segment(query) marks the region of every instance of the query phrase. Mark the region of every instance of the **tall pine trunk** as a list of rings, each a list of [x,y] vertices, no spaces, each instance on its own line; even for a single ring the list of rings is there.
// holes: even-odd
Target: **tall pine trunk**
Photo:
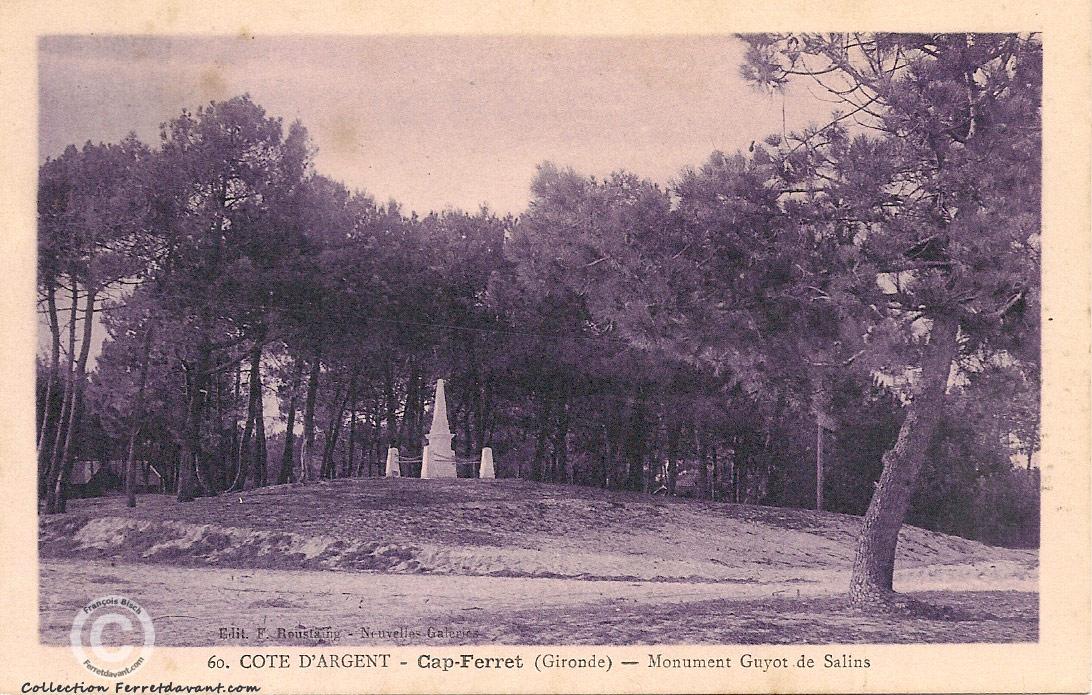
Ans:
[[[357,394],[357,372],[354,373],[350,383],[349,396],[350,423],[349,427],[347,447],[347,460],[345,465],[344,474],[345,477],[351,477],[355,475],[355,470],[354,461],[358,399]]]
[[[397,398],[395,390],[393,368],[391,362],[388,358],[385,362],[384,375],[384,396],[385,404],[386,448],[398,447]]]
[[[483,447],[492,445],[492,433],[495,426],[497,408],[493,398],[493,388],[489,379],[485,382],[482,395],[481,418],[479,430],[479,440],[475,449],[476,451],[480,451]]]
[[[236,474],[227,491],[233,491],[242,490],[249,475],[249,467],[252,454],[252,443],[256,409],[257,408],[253,400],[252,392],[248,397],[248,409],[243,432],[236,456]],[[253,391],[252,387],[247,391]]]
[[[211,361],[211,346],[206,338],[202,338],[197,351],[197,361],[189,373],[187,407],[183,428],[176,500],[180,502],[189,502],[196,498],[205,486],[201,478],[199,470],[201,455],[201,424],[204,410],[205,386]]]
[[[600,475],[601,473],[600,483],[603,490],[608,489],[610,481],[610,474],[613,464],[611,439],[608,424],[603,424],[603,452]]]
[[[711,474],[710,497],[713,501],[717,501],[719,471],[717,449],[715,444],[710,447],[711,467]],[[738,494],[737,497],[734,501],[738,502]]]
[[[626,476],[626,488],[635,491],[645,490],[646,484],[645,463],[647,448],[646,432],[647,422],[644,409],[643,395],[638,388],[628,426],[625,444],[625,450],[627,471]]]
[[[264,420],[264,392],[263,390],[258,402],[255,423],[255,437],[254,441],[255,461],[255,487],[265,487],[268,483],[267,463],[268,459],[267,441]]]
[[[257,469],[260,453],[254,443],[254,430],[257,425],[263,394],[260,370],[263,348],[263,336],[264,332],[260,331],[256,337],[251,350],[248,383],[248,404],[247,417],[238,454],[236,476],[229,489],[231,491],[244,490],[252,468]]]
[[[698,475],[699,499],[707,499],[709,496],[709,476],[707,454],[702,439],[702,430],[696,423],[694,426],[694,451],[698,466]]]
[[[282,453],[281,465],[276,484],[283,485],[291,481],[294,468],[294,454],[295,442],[294,429],[296,414],[297,396],[303,368],[303,363],[301,359],[297,363],[294,377],[290,387],[289,404],[286,419],[286,427],[284,445]]]
[[[150,321],[146,328],[143,341],[140,371],[138,379],[138,387],[130,427],[129,439],[125,472],[125,482],[127,498],[127,506],[131,508],[136,506],[136,481],[137,469],[135,452],[140,431],[143,425],[145,393],[149,366],[150,351],[153,337],[154,326]]]
[[[303,439],[300,460],[301,481],[306,481],[316,477],[311,469],[311,456],[314,443],[315,428],[314,426],[316,401],[321,360],[319,351],[316,350],[311,361],[303,419]]]
[[[568,451],[568,437],[570,421],[570,414],[567,398],[561,402],[558,410],[556,426],[553,438],[555,465],[555,481],[573,484],[573,472],[569,466]]]
[[[45,465],[45,474],[41,482],[40,496],[48,501],[51,487],[61,465],[61,457],[64,445],[64,439],[67,428],[67,423],[71,417],[75,393],[75,361],[76,325],[78,314],[78,286],[74,277],[69,277],[72,283],[71,288],[69,313],[67,358],[65,388],[52,442]]]
[[[339,386],[334,393],[334,404],[331,410],[329,423],[325,431],[322,463],[320,470],[320,477],[330,479],[336,478],[335,452],[348,397],[346,388],[346,396],[343,397]]]
[[[38,435],[37,449],[41,470],[44,463],[44,449],[48,436],[53,395],[56,388],[59,377],[60,332],[56,301],[56,282],[50,279],[47,290],[47,311],[51,337],[51,353],[42,413]]]
[[[403,454],[414,455],[421,450],[422,443],[419,436],[420,432],[415,417],[417,411],[418,395],[420,388],[418,373],[413,359],[411,358],[409,366],[409,376],[407,380],[405,402],[398,440],[399,446],[404,448]],[[402,475],[407,475],[404,470]]]
[[[235,404],[240,401],[241,387],[242,361],[240,361],[236,366],[233,382],[231,403],[232,405],[230,416],[231,424],[230,428],[231,432],[229,456],[231,460],[237,462],[241,445],[241,441],[238,418],[236,414]]]
[[[76,454],[80,419],[82,415],[86,376],[86,367],[92,336],[96,290],[88,288],[83,315],[84,324],[79,357],[73,370],[71,391],[73,396],[62,449],[51,480],[46,502],[46,511],[50,514],[64,512],[67,482]]]
[[[482,384],[475,390],[474,427],[474,434],[475,438],[472,444],[472,452],[480,452],[486,445],[485,427],[486,417],[487,401],[489,389],[487,384]]]
[[[938,317],[934,321],[921,363],[921,378],[898,435],[896,445],[883,456],[883,471],[864,517],[851,576],[850,593],[852,602],[858,605],[881,606],[891,604],[893,597],[893,576],[898,535],[905,518],[924,460],[925,455],[941,415],[951,365],[957,353],[958,320],[952,317]]]
[[[676,494],[676,489],[678,469],[679,428],[670,422],[667,426],[669,428],[667,439],[667,455],[668,461],[666,475],[666,486],[668,495],[673,496]]]
[[[544,463],[545,449],[548,436],[553,404],[552,392],[545,393],[545,399],[540,408],[535,447],[531,465],[531,480],[540,481],[545,479]]]

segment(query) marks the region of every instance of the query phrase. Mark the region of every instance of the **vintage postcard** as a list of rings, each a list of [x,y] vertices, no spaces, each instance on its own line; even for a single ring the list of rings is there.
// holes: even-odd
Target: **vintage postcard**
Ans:
[[[1088,3],[858,3],[384,3],[345,5],[261,3],[9,3],[2,11],[4,233],[0,552],[5,610],[0,626],[0,693],[701,692],[1085,692],[1089,687],[1090,12]]]

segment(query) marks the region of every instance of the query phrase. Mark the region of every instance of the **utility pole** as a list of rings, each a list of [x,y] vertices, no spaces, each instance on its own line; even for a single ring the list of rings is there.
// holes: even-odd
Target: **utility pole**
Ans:
[[[817,390],[814,396],[813,407],[816,420],[816,476],[815,509],[821,511],[824,507],[824,431],[833,431],[837,429],[835,421],[830,415],[831,403],[831,396],[824,383]]]
[[[816,492],[815,496],[816,500],[816,510],[823,510],[823,482],[824,478],[823,461],[823,418],[821,413],[817,413],[816,422]]]

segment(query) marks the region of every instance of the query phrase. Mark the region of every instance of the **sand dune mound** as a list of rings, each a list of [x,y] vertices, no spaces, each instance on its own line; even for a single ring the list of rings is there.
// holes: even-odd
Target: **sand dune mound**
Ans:
[[[513,480],[480,480],[352,479],[272,487],[178,504],[168,497],[143,496],[136,509],[127,509],[121,497],[71,501],[69,514],[40,518],[40,550],[42,557],[78,557],[197,566],[252,567],[499,576],[704,582],[811,581],[811,573],[849,569],[860,519],[840,514],[705,502]],[[967,568],[988,568],[990,574],[1032,576],[1038,560],[1035,551],[1006,549],[906,526],[900,539],[898,566],[903,574],[968,574]]]

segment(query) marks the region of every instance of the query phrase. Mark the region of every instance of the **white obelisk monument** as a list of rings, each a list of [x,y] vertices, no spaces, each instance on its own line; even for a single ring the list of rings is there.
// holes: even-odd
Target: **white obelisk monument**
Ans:
[[[423,463],[421,478],[457,478],[454,450],[452,446],[453,435],[450,431],[446,409],[445,383],[443,379],[438,379],[436,387],[432,425],[427,436],[428,444],[428,461]]]

